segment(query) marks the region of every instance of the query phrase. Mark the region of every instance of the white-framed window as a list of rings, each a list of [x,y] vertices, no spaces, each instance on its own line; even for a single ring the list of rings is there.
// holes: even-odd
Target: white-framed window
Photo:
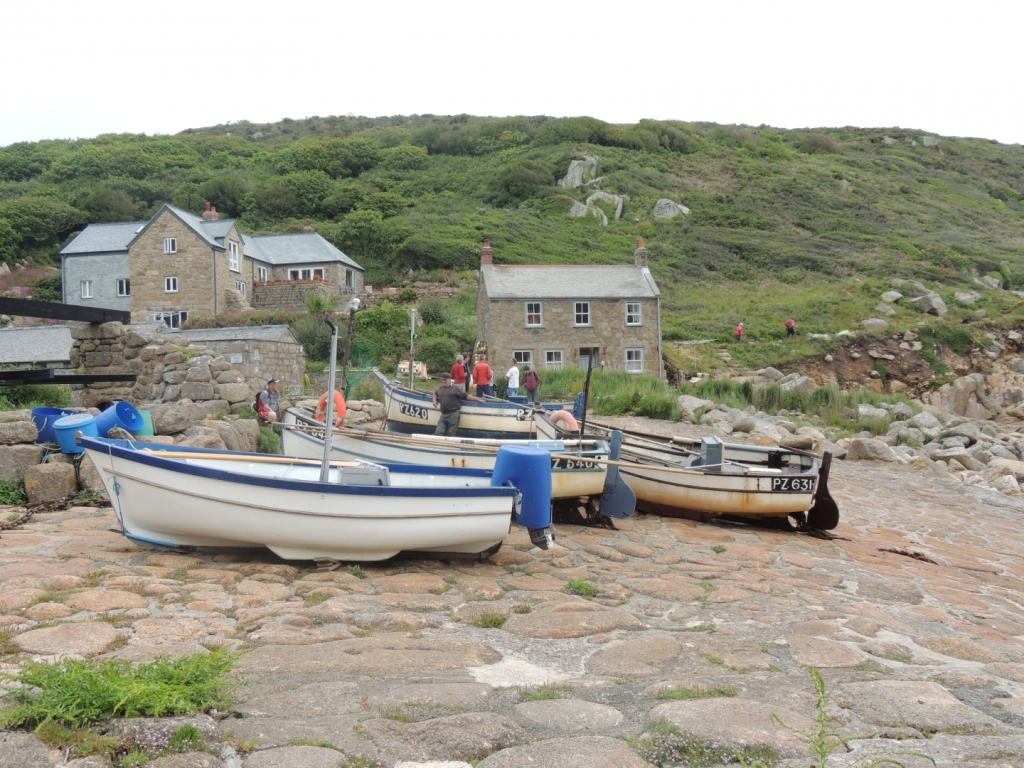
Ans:
[[[574,325],[579,326],[589,326],[591,322],[590,302],[586,301],[577,301],[574,305]]]
[[[188,311],[172,311],[168,312],[156,313],[154,317],[155,321],[163,321],[169,328],[178,328],[188,320]]]
[[[346,269],[346,287],[350,289],[355,289],[355,272],[352,270]]]
[[[545,368],[552,369],[559,369],[563,368],[563,354],[562,350],[545,350]]]
[[[514,350],[512,355],[516,362],[521,365],[530,365],[532,368],[533,361],[532,350]]]
[[[174,276],[175,277],[165,277],[165,293],[173,293],[178,292],[178,277]]]
[[[643,348],[630,348],[625,350],[625,367],[627,372],[631,373],[642,374],[644,371],[643,352]]]
[[[236,281],[235,284],[236,290],[244,297],[246,294],[246,283],[243,281]]]
[[[89,299],[93,298],[92,284],[92,280],[85,280],[81,282],[81,299]]]
[[[229,261],[229,269],[232,271],[239,272],[241,271],[240,264],[238,243],[233,241],[228,241],[229,249],[228,253]]]
[[[176,238],[169,237],[163,239],[163,250],[164,254],[175,254],[177,251],[177,242]]]
[[[526,327],[540,327],[543,325],[542,302],[526,302],[525,308],[526,322]]]
[[[258,269],[258,281],[262,283],[268,283],[268,268],[260,266]]]
[[[130,279],[117,279],[117,297],[130,297]]]
[[[626,326],[638,326],[642,325],[642,315],[641,302],[626,302]]]
[[[289,280],[295,281],[302,280],[324,280],[324,268],[302,268],[300,269],[289,269]]]

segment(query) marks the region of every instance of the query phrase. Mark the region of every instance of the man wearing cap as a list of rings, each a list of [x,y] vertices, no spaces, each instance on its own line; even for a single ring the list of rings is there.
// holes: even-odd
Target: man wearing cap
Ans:
[[[279,382],[276,378],[270,378],[267,383],[267,388],[260,393],[256,401],[256,408],[258,419],[268,424],[272,424],[278,420],[278,411],[280,403]]]
[[[436,389],[433,394],[433,406],[440,409],[441,415],[435,433],[437,435],[455,436],[459,425],[462,401],[466,400],[478,402],[485,402],[480,398],[470,395],[461,387],[454,385],[451,374],[445,374],[441,386]]]

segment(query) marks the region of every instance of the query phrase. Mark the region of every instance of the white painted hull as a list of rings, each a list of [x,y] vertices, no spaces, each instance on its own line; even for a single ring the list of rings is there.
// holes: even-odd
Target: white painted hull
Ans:
[[[620,473],[637,498],[638,506],[647,510],[671,514],[675,510],[697,513],[701,516],[714,517],[722,515],[753,518],[786,517],[809,510],[814,503],[819,467],[817,460],[804,455],[787,454],[785,459],[793,461],[794,471],[773,469],[760,465],[768,456],[763,448],[726,443],[724,455],[729,464],[724,471],[690,470],[684,457],[670,450],[674,447],[679,451],[682,446],[668,446],[663,450],[642,440],[626,437],[622,449]],[[535,420],[539,435],[546,439],[567,439],[567,434],[558,429],[549,419],[540,416]],[[775,479],[784,478],[800,478],[805,491],[773,490]]]
[[[493,471],[497,453],[468,450],[465,446],[475,444],[494,445],[531,444],[560,453],[573,453],[572,449],[563,450],[534,441],[484,440],[423,436],[421,442],[431,445],[408,445],[390,438],[387,433],[369,434],[365,436],[354,434],[334,434],[332,441],[332,458],[340,460],[354,459],[390,464],[415,464],[437,467],[469,468]],[[552,499],[599,495],[603,492],[608,465],[585,460],[568,467],[566,461],[552,459]],[[320,459],[323,455],[323,442],[321,436],[284,428],[282,436],[284,455]],[[295,409],[289,409],[284,420],[286,424],[309,425],[310,420]],[[587,451],[587,458],[608,458],[607,445],[602,451]],[[321,424],[313,422],[315,426],[323,428]]]
[[[319,483],[319,466],[287,464],[272,465],[215,459],[164,459],[140,456],[141,451],[111,448],[95,439],[82,442],[100,473],[127,537],[168,546],[250,547],[264,545],[284,559],[330,558],[357,561],[385,560],[403,551],[478,554],[497,548],[508,533],[515,489],[490,487],[488,477],[477,473],[411,468],[409,472],[391,471],[389,486],[338,484],[338,470],[331,470],[331,482]]]

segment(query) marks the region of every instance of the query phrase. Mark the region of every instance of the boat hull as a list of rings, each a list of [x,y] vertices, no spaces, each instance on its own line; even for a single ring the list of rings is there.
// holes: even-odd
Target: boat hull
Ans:
[[[627,439],[622,448],[620,474],[637,498],[637,506],[644,511],[700,518],[724,516],[749,519],[782,518],[806,512],[814,505],[818,486],[819,458],[783,449],[779,452],[792,466],[785,466],[785,470],[768,467],[769,450],[759,446],[726,443],[724,457],[730,465],[723,471],[688,469],[682,447],[670,444],[659,446],[651,441]],[[535,420],[539,436],[549,439],[568,439],[569,435],[540,413]]]
[[[385,560],[403,551],[473,554],[492,552],[508,534],[516,489],[491,487],[487,474],[437,468],[404,467],[390,473],[390,485],[347,485],[336,482],[340,468],[332,471],[332,482],[320,483],[318,466],[284,464],[269,477],[265,465],[216,458],[199,460],[162,458],[106,441],[83,439],[83,445],[100,473],[128,538],[170,547],[266,547],[285,559]],[[247,454],[222,452],[236,458]]]
[[[469,468],[493,471],[497,453],[468,450],[464,447],[468,441],[460,438],[430,438],[436,445],[408,445],[389,439],[387,435],[376,437],[369,433],[364,436],[352,434],[335,434],[332,439],[332,458],[337,459],[351,459],[390,464],[415,464],[437,467]],[[606,447],[603,451],[588,451],[576,462],[552,457],[552,499],[560,499],[603,494],[608,465],[599,463],[599,459],[608,459],[608,452]],[[323,458],[323,439],[318,435],[287,428],[282,431],[283,450],[285,455],[312,458]],[[285,423],[322,428],[322,424],[313,421],[290,408],[285,417]],[[536,447],[550,448],[546,445],[540,444]]]

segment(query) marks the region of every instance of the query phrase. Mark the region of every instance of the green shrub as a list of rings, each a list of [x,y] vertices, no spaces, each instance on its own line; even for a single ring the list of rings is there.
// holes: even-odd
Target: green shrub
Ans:
[[[753,403],[756,408],[767,413],[774,413],[783,408],[785,400],[785,394],[778,384],[771,384],[757,390],[753,399]]]
[[[0,477],[0,504],[5,505],[12,505],[23,506],[28,503],[28,498],[25,490],[24,481]]]
[[[459,348],[457,342],[450,338],[427,338],[420,343],[416,352],[416,358],[426,364],[428,372],[434,375],[449,371],[454,363]]]
[[[311,314],[302,317],[292,324],[292,331],[302,346],[308,359],[318,361],[329,361],[330,356],[331,334],[330,329],[324,321],[322,315]],[[339,326],[339,349],[344,343],[345,336],[343,328]]]
[[[281,443],[279,435],[270,428],[266,427],[260,426],[259,431],[258,445],[257,449],[259,453],[274,454],[279,454],[281,451]]]
[[[436,297],[430,297],[419,304],[419,313],[422,320],[425,325],[446,325],[449,321],[450,312],[445,302]]]
[[[69,386],[61,385],[26,384],[17,386],[5,387],[0,390],[0,409],[5,410],[40,407],[48,407],[61,408],[69,406],[71,401],[71,390]]]

